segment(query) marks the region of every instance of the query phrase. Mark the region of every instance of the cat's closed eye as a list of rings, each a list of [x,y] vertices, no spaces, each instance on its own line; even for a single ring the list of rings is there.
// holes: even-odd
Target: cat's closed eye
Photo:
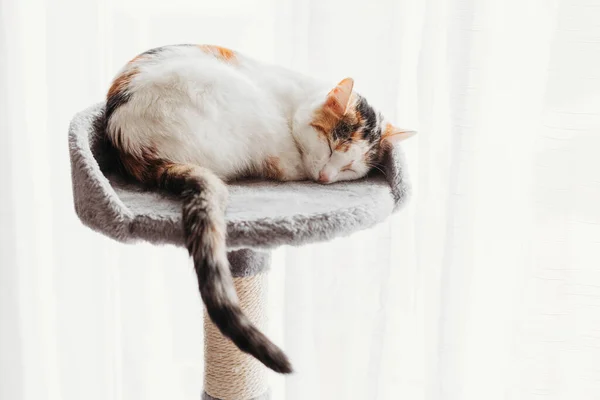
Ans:
[[[352,170],[352,167],[354,163],[354,161],[351,161],[351,162],[344,166],[340,169],[341,172],[345,171]]]
[[[345,140],[335,146],[335,150],[338,151],[342,152],[346,152],[349,150],[353,143],[351,140]]]

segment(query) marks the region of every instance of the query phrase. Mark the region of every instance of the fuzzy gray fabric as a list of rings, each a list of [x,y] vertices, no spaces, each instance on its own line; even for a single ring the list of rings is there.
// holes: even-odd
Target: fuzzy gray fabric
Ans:
[[[381,222],[406,201],[408,190],[402,151],[397,147],[387,153],[384,168],[385,174],[374,174],[362,180],[324,185],[311,182],[296,182],[290,183],[255,181],[242,182],[229,185],[229,201],[226,213],[227,229],[227,244],[230,249],[248,248],[263,249],[273,248],[282,245],[300,245],[347,235]],[[75,209],[82,222],[93,229],[122,242],[144,240],[154,243],[169,243],[183,246],[183,232],[181,218],[181,204],[179,199],[154,191],[146,191],[136,185],[126,184],[116,176],[104,176],[97,161],[103,161],[101,152],[93,152],[96,137],[92,125],[93,119],[104,105],[98,104],[75,115],[69,128],[69,141]]]
[[[237,250],[228,251],[228,260],[230,264],[230,267],[233,277],[247,277],[255,275],[262,272],[267,272],[270,268],[271,256],[270,252],[257,251],[248,249],[241,249]]]

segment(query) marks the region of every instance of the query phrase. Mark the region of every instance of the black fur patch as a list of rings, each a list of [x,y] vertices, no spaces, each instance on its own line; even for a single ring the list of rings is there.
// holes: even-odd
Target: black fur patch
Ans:
[[[168,46],[162,46],[156,48],[150,49],[144,52],[139,55],[140,57],[142,56],[151,55],[155,55],[159,53],[167,47]]]
[[[171,193],[179,195],[183,194],[187,190],[193,190],[200,191],[202,188],[200,182],[196,182],[191,175],[191,168],[186,168],[176,165],[161,166],[165,170],[158,178],[158,186],[163,189]]]
[[[361,127],[357,124],[350,123],[346,118],[341,118],[333,130],[332,135],[334,140],[342,140],[349,139],[354,132]]]
[[[360,96],[356,106],[357,110],[363,118],[363,131],[362,129],[363,138],[371,143],[373,143],[379,139],[381,135],[381,127],[377,123],[377,115],[375,111],[368,103],[364,97]]]
[[[120,91],[115,94],[107,97],[106,106],[105,116],[107,123],[117,108],[127,103],[131,98],[131,94],[126,91]]]
[[[106,111],[102,110],[93,120],[93,127],[95,134],[92,139],[91,144],[91,150],[98,163],[101,170],[105,175],[115,172],[122,174],[123,170],[118,151],[116,149],[108,138],[106,132],[107,124]]]
[[[138,55],[138,57],[140,57],[150,55],[156,55],[160,53],[166,49],[176,47],[187,47],[196,46],[192,44],[176,44],[174,45],[167,45],[154,48],[148,50]]]

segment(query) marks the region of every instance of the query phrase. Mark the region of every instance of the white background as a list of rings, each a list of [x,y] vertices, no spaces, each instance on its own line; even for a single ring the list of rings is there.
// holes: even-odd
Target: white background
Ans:
[[[600,398],[600,4],[599,0],[362,0],[219,0],[0,0],[0,400],[76,400],[199,399],[202,381],[202,313],[192,269],[182,248],[117,244],[81,226],[72,207],[67,144],[67,124],[74,113],[102,99],[113,75],[129,59],[148,48],[171,43],[209,43],[227,46],[257,58],[333,81],[354,76],[356,88],[399,126],[418,129],[420,134],[404,144],[414,190],[409,206],[382,226],[330,243],[276,251],[271,276],[271,336],[289,352],[297,371],[291,378],[272,377],[273,399],[412,399],[471,400],[520,399],[584,400]]]

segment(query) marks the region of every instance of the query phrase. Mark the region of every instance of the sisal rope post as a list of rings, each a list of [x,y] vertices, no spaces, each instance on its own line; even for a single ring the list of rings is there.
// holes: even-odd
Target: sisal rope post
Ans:
[[[242,352],[228,339],[223,336],[204,310],[204,347],[205,353],[204,400],[261,400],[269,398],[268,389],[267,368],[254,358]],[[267,325],[267,274],[270,258],[269,253],[261,253],[245,249],[228,253],[235,286],[241,307],[252,322],[260,329],[264,331]]]

